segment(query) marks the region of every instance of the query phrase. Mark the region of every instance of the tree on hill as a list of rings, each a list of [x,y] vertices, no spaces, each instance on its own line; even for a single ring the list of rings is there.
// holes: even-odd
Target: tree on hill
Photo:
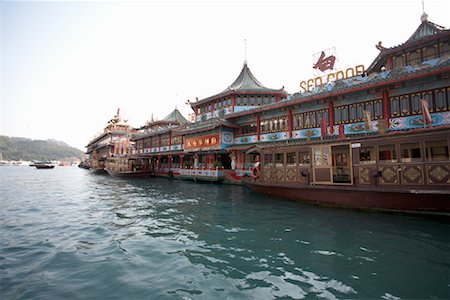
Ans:
[[[61,141],[49,140],[35,140],[24,138],[16,137],[0,136],[0,153],[2,153],[4,160],[20,160],[33,161],[54,160],[83,159],[83,152],[76,148],[72,147]]]

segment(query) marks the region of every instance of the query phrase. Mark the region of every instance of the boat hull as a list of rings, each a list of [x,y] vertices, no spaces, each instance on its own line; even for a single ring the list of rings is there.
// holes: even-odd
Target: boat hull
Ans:
[[[379,188],[365,189],[353,186],[311,186],[291,184],[280,184],[258,180],[254,180],[250,178],[244,178],[243,181],[248,188],[256,192],[291,199],[297,201],[318,205],[366,210],[410,213],[450,215],[450,190],[427,190],[399,189],[387,189]]]
[[[52,169],[56,166],[52,165],[36,165],[34,166],[38,169]]]
[[[91,168],[89,169],[92,173],[97,174],[105,174],[107,173],[105,169],[103,168]]]
[[[107,169],[105,169],[108,174],[115,177],[132,178],[142,178],[155,176],[153,171],[134,171],[120,172]]]

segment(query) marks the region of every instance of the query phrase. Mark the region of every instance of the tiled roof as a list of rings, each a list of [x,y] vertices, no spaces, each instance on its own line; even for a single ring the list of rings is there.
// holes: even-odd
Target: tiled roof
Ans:
[[[422,23],[420,25],[407,41],[406,43],[410,43],[409,42],[418,40],[429,36],[438,34],[442,32],[447,31],[444,27],[428,21],[428,16],[424,13],[421,18]]]
[[[425,13],[421,18],[421,23],[419,26],[406,42],[389,48],[381,46],[381,42],[376,46],[380,51],[379,55],[378,55],[367,69],[367,72],[370,73],[377,65],[384,64],[386,59],[387,55],[393,53],[400,51],[408,47],[413,47],[420,44],[450,35],[450,31],[444,27],[436,24],[432,22],[428,21],[428,17]]]
[[[378,73],[373,72],[367,76],[358,76],[323,85],[316,87],[313,91],[304,93],[295,93],[290,99],[258,108],[248,110],[227,115],[226,118],[230,119],[245,115],[256,113],[281,107],[285,107],[318,99],[323,99],[327,97],[339,95],[351,92],[357,90],[373,88],[381,85],[403,80],[407,80],[412,77],[416,77],[421,75],[425,76],[430,73],[442,71],[447,73],[450,69],[450,57],[447,56],[423,62],[418,65],[402,67],[391,70]]]
[[[175,110],[163,119],[162,121],[166,121],[166,122],[183,124],[188,123],[188,120],[177,110],[179,109],[175,109]]]
[[[194,107],[202,103],[208,102],[208,101],[236,93],[280,93],[287,94],[283,89],[271,89],[264,86],[260,83],[252,73],[249,68],[246,61],[244,65],[239,75],[233,83],[223,91],[220,93],[203,99],[196,102],[189,103]]]

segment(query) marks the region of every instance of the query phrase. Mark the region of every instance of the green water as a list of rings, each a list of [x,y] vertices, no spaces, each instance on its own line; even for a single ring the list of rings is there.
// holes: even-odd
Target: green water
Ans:
[[[369,213],[347,210],[316,207],[255,194],[239,186],[204,184],[166,179],[118,179],[72,167],[57,167],[52,170],[39,170],[29,167],[0,167],[0,299],[143,299],[450,299],[450,226],[448,220],[393,214]]]

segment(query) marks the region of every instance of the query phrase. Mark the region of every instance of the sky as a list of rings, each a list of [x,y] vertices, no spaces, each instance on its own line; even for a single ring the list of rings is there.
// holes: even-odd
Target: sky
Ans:
[[[18,1],[0,0],[0,76],[0,134],[37,139],[54,139],[63,141],[82,150],[95,135],[101,132],[118,108],[131,125],[137,127],[145,124],[150,118],[163,119],[177,107],[186,118],[193,111],[185,102],[212,96],[226,89],[238,76],[246,59],[253,74],[266,87],[277,89],[284,87],[287,92],[294,93],[300,91],[299,82],[313,77],[313,56],[324,49],[335,48],[338,70],[362,64],[368,67],[379,53],[375,46],[380,40],[386,48],[406,42],[419,25],[423,9],[421,0],[359,1],[109,1]],[[430,21],[448,28],[450,24],[450,1],[438,1],[424,0],[424,8]]]

